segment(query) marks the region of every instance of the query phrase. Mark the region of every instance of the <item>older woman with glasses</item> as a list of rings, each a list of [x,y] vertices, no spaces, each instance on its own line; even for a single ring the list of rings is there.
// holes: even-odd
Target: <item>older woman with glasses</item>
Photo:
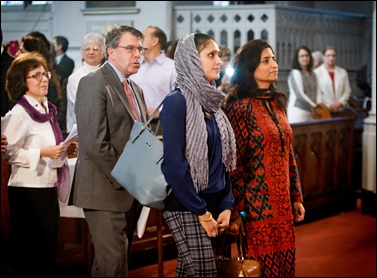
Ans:
[[[103,64],[105,55],[105,51],[104,36],[99,33],[89,33],[84,36],[81,49],[82,65],[78,68],[68,77],[67,90],[67,106],[66,123],[67,133],[69,133],[76,122],[76,115],[74,110],[78,85],[81,78],[91,72],[97,69]]]
[[[31,33],[24,35],[21,40],[21,44],[19,50],[16,55],[18,56],[26,53],[33,52],[37,52],[41,54],[46,61],[48,69],[51,73],[49,84],[48,93],[47,97],[57,108],[58,112],[57,119],[64,136],[66,132],[66,111],[67,107],[66,100],[66,87],[67,79],[57,74],[55,68],[56,68],[56,64],[55,60],[56,52],[53,45],[50,43],[43,33],[37,32],[31,32]]]
[[[12,165],[12,169],[8,184],[8,196],[9,200],[11,248],[13,256],[14,269],[17,275],[24,276],[36,275],[40,277],[53,277],[54,271],[54,264],[58,243],[59,221],[60,216],[58,199],[65,202],[69,194],[70,177],[65,156],[66,145],[62,144],[63,138],[61,130],[57,121],[57,109],[47,98],[48,86],[51,76],[45,60],[41,54],[34,52],[30,52],[19,56],[12,63],[7,73],[6,88],[11,99],[17,102],[13,109],[7,113],[2,121],[2,133],[8,138],[8,145],[3,157]],[[65,159],[63,167],[58,168],[49,168],[49,160],[59,158]]]

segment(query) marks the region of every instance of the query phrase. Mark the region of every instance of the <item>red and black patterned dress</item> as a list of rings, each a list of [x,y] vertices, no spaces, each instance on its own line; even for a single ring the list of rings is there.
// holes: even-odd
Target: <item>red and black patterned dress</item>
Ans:
[[[287,120],[285,111],[277,106],[276,100],[266,98],[250,97],[237,100],[231,103],[224,109],[234,130],[237,146],[237,168],[232,173],[233,192],[235,199],[234,210],[245,211],[247,216],[245,222],[248,251],[248,256],[261,262],[264,277],[295,277],[295,235],[292,208],[292,202],[303,202],[298,171],[291,144],[292,136],[292,130]],[[267,106],[267,101],[272,109],[270,111]]]

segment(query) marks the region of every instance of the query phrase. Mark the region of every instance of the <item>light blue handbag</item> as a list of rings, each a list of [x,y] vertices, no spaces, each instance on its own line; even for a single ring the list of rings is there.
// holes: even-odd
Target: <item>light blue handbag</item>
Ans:
[[[147,123],[135,121],[132,128],[129,141],[127,142],[123,151],[111,173],[114,178],[136,199],[143,205],[151,208],[164,209],[164,199],[171,193],[171,189],[166,180],[161,170],[161,166],[163,159],[163,143],[148,126],[161,106],[162,102],[151,115]],[[155,132],[157,133],[159,121]]]

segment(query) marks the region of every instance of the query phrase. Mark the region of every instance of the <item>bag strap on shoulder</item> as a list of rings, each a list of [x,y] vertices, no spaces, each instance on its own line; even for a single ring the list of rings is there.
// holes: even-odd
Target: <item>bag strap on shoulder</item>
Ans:
[[[141,123],[143,127],[142,128],[138,133],[136,137],[135,138],[139,137],[139,136],[150,124],[156,114],[159,110],[163,103],[163,101],[161,101],[161,102],[156,108],[151,115],[146,123]],[[160,120],[158,120],[158,122],[156,126],[156,130],[154,132],[152,131],[156,136],[160,123]]]

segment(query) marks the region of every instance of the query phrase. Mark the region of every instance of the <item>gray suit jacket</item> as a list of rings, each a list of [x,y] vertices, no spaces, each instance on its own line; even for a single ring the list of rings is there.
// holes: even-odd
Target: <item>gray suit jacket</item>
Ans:
[[[130,115],[131,109],[121,83],[115,71],[109,64],[105,63],[102,67],[82,78],[79,82],[75,107],[79,140],[79,150],[71,194],[73,205],[84,208],[91,209],[124,212],[128,211],[134,199],[111,175],[112,170],[123,150],[125,145],[129,139],[133,121]],[[141,88],[131,81],[131,85],[136,95],[139,106],[141,110],[143,121],[146,122],[147,116],[147,109]]]

